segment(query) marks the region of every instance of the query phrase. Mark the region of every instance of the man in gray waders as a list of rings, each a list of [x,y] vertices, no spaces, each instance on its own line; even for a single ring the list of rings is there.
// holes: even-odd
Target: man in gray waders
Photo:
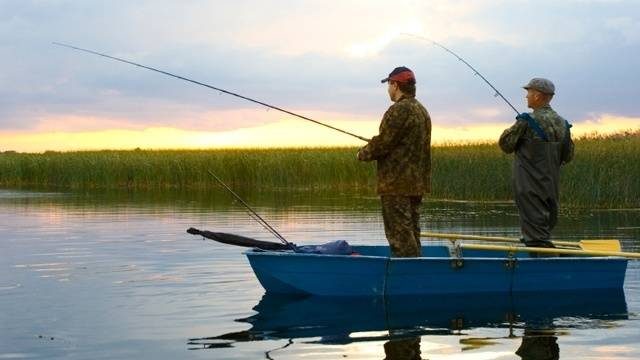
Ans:
[[[388,94],[393,103],[384,114],[379,129],[379,134],[373,137],[368,144],[359,150],[357,157],[362,161],[377,160],[377,191],[381,199],[385,232],[393,257],[415,257],[421,255],[419,218],[423,193],[430,191],[431,165],[430,145],[431,137],[431,119],[425,107],[415,98],[416,88],[416,80],[413,72],[405,67],[397,67],[381,83],[388,83]]]
[[[549,80],[536,77],[523,87],[527,92],[526,98],[529,108],[533,109],[533,113],[521,113],[516,118],[516,123],[503,132],[499,140],[499,146],[507,154],[515,151],[515,160],[513,166],[513,183],[515,194],[515,201],[519,211],[522,239],[526,246],[545,247],[554,247],[550,240],[552,230],[557,222],[559,202],[559,183],[560,167],[573,159],[574,147],[570,132],[571,125],[553,110],[549,104],[555,93],[555,85]]]

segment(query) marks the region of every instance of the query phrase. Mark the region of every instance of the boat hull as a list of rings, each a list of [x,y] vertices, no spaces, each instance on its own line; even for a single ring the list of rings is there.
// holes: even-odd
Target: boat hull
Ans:
[[[490,293],[500,293],[579,290],[622,289],[628,261],[624,258],[610,257],[552,257],[532,258],[525,254],[514,257],[494,252],[468,251],[460,257],[450,257],[447,247],[431,246],[423,248],[424,258],[393,258],[388,256],[388,248],[383,246],[356,246],[357,256],[304,254],[276,251],[260,251],[252,250],[245,253],[259,281],[267,293],[282,294],[300,294],[324,296],[379,296]]]

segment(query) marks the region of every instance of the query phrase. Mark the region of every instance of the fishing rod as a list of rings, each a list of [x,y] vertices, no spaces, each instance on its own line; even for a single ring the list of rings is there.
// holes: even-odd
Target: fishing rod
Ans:
[[[282,242],[291,249],[295,249],[295,245],[289,242],[279,233],[266,221],[255,211],[238,195],[217,176],[210,170],[207,170],[209,174],[213,176],[215,180],[223,186],[228,192],[232,194],[234,198],[240,202],[248,211],[251,216],[268,231]]]
[[[495,91],[495,96],[500,96],[517,114],[521,114],[503,95],[503,94],[476,69],[461,57],[457,54],[443,45],[429,38],[415,34],[405,33],[400,34],[431,42],[432,44],[441,48],[455,57],[469,68]]]
[[[213,90],[233,96],[282,112],[317,124],[357,138],[366,142],[371,141],[369,139],[335,127],[296,113],[284,109],[255,99],[214,86],[191,79],[152,67],[144,65],[120,58],[95,51],[57,42],[53,42],[54,45],[68,48],[96,55],[132,65],[159,73],[182,80],[206,87]]]

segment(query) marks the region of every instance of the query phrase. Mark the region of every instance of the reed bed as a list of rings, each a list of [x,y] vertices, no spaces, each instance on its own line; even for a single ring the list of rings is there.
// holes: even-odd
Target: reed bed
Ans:
[[[89,191],[120,190],[202,191],[217,186],[207,170],[212,171],[234,189],[269,190],[316,190],[363,191],[374,195],[375,183],[375,163],[362,163],[355,160],[356,148],[292,148],[286,149],[188,150],[156,150],[49,152],[38,154],[7,152],[0,154],[0,186],[6,188],[56,189]],[[640,207],[640,130],[608,136],[593,135],[576,140],[576,156],[573,162],[564,168],[561,177],[561,199],[564,205],[619,208],[624,207]],[[433,169],[432,198],[462,200],[499,201],[512,200],[511,171],[513,156],[502,154],[496,144],[468,144],[433,147]]]
[[[0,156],[0,186],[13,188],[22,187],[77,189],[125,189],[134,190],[205,189],[218,185],[207,171],[211,171],[233,188],[249,187],[271,189],[355,188],[372,185],[374,181],[374,167],[356,163],[354,149],[342,148],[311,148],[307,149],[248,149],[226,150],[156,150],[56,152],[47,152],[40,154],[5,153]]]

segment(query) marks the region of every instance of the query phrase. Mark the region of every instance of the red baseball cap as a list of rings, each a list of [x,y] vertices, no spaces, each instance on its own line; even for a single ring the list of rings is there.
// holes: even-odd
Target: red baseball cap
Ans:
[[[407,83],[415,83],[416,81],[414,73],[407,67],[401,66],[402,67],[397,67],[391,72],[387,78],[381,80],[381,84],[389,81],[393,81]]]

